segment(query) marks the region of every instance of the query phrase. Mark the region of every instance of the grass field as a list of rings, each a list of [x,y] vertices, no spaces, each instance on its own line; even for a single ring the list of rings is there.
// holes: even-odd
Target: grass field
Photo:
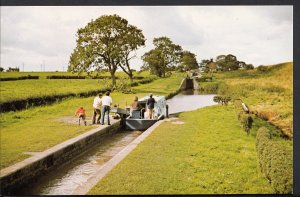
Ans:
[[[241,128],[237,119],[232,105],[227,107],[218,105],[204,108],[194,111],[183,113],[179,115],[179,121],[183,121],[186,124],[172,124],[172,122],[165,122],[161,125],[131,153],[106,176],[91,189],[88,194],[196,194],[269,194],[274,192],[268,182],[259,171],[257,155],[255,147],[255,137],[247,135]]]
[[[234,97],[242,98],[246,104],[250,107],[250,110],[257,114],[260,117],[268,121],[281,129],[284,133],[286,135],[292,138],[293,134],[293,63],[289,62],[271,66],[268,72],[249,71],[239,71],[220,73],[214,74],[217,81],[225,82],[229,86],[224,90],[222,91]]]
[[[71,93],[77,93],[86,92],[94,90],[99,90],[105,86],[111,80],[99,79],[46,79],[46,76],[53,75],[76,75],[71,73],[57,72],[52,73],[48,72],[43,73],[30,74],[40,76],[40,79],[36,80],[27,80],[5,81],[1,81],[0,98],[0,103],[1,103],[13,100],[24,99],[32,97],[36,97],[52,95]],[[6,72],[0,74],[1,77],[12,77],[25,76],[25,73],[18,73]],[[149,72],[143,72],[141,73],[135,73],[134,77],[135,76],[139,76],[148,77],[150,76]],[[116,76],[125,76],[123,72],[118,72]],[[103,74],[108,76],[108,72]],[[135,79],[134,79],[134,81],[140,81]]]
[[[2,113],[0,118],[1,130],[1,169],[24,159],[25,158],[30,156],[23,153],[28,152],[42,151],[46,149],[89,130],[93,128],[92,126],[85,127],[74,124],[70,124],[59,122],[58,119],[65,117],[74,117],[75,110],[80,106],[86,107],[87,113],[87,117],[92,118],[92,109],[93,97],[87,98],[77,98],[67,99],[58,103],[48,106],[31,108],[26,110],[15,112]],[[169,78],[156,80],[150,84],[140,85],[134,88],[135,94],[130,94],[112,93],[113,104],[119,104],[123,109],[126,105],[130,105],[136,95],[140,97],[147,95],[151,92],[155,94],[166,95],[177,90],[183,77],[183,74],[176,73]]]

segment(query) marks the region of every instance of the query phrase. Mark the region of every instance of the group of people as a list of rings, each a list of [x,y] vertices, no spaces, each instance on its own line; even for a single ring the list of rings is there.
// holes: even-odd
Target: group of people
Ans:
[[[107,91],[104,96],[100,93],[94,98],[93,107],[93,115],[92,124],[99,124],[104,125],[104,119],[106,113],[107,115],[107,124],[110,125],[110,116],[109,118],[110,107],[112,103],[112,98],[110,97],[110,93],[111,92]],[[147,101],[147,105],[149,110],[149,118],[153,120],[154,112],[154,106],[156,102],[151,93],[150,97]],[[131,106],[131,111],[136,110],[141,111],[141,117],[144,118],[144,114],[146,110],[146,109],[141,106],[138,102],[138,97],[136,96]],[[79,120],[79,126],[81,118],[84,122],[84,125],[87,125],[86,118],[85,110],[82,106],[75,112],[75,116],[78,116]],[[101,118],[101,123],[100,121]]]
[[[147,104],[149,111],[149,118],[152,119],[153,119],[154,113],[154,106],[156,102],[155,99],[154,99],[152,94],[150,94],[148,101],[147,99]],[[144,114],[146,110],[146,109],[141,106],[138,102],[138,98],[137,95],[134,99],[134,100],[131,106],[131,110],[134,111],[134,110],[142,112],[141,113],[141,117],[144,118]]]
[[[107,91],[104,96],[100,93],[94,98],[93,107],[93,117],[92,124],[100,124],[105,125],[104,124],[104,119],[106,113],[107,115],[107,124],[110,125],[110,116],[109,118],[110,107],[112,103],[112,98],[110,97],[110,93],[111,92]],[[79,126],[80,124],[80,120],[81,118],[84,122],[84,125],[86,125],[86,118],[85,109],[82,107],[81,107],[76,111],[75,115],[78,116],[79,120]],[[100,123],[100,119],[101,119],[101,123]],[[97,123],[96,121],[97,118]],[[98,115],[98,119],[97,117]]]

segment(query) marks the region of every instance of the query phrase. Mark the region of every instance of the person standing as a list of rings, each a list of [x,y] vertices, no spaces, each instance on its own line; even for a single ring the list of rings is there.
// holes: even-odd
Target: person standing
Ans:
[[[104,94],[106,95],[102,97],[102,115],[101,124],[104,125],[104,118],[106,111],[107,113],[107,122],[109,126],[110,124],[110,119],[109,117],[110,107],[112,103],[112,98],[108,95],[110,95],[110,92],[108,91]]]
[[[92,124],[95,124],[97,115],[98,115],[97,122],[97,124],[100,124],[101,113],[102,95],[100,92],[97,97],[96,95],[95,99],[94,97],[93,109],[94,109],[93,113],[93,117]]]
[[[147,101],[147,105],[149,109],[149,115],[150,119],[153,119],[154,105],[156,103],[155,99],[154,99],[152,94],[150,94],[150,97]]]

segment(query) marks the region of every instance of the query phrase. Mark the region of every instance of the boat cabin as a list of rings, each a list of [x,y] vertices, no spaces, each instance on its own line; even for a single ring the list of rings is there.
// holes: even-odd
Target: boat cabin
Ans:
[[[146,96],[138,100],[138,102],[145,110],[135,110],[131,111],[130,115],[126,119],[126,129],[131,130],[138,130],[142,131],[147,129],[159,120],[162,119],[167,116],[167,107],[166,100],[164,96],[153,96],[156,102],[154,106],[154,112],[153,119],[149,119],[149,109],[147,105],[147,100],[151,97],[147,96]]]

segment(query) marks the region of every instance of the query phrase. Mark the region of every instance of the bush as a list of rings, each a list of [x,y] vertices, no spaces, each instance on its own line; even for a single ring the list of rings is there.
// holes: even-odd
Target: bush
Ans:
[[[213,101],[217,103],[220,103],[221,99],[221,97],[217,95],[218,96],[215,96],[213,97]]]
[[[243,103],[241,99],[236,99],[234,102],[235,109],[237,116],[237,117],[241,124],[243,129],[248,135],[250,134],[250,130],[252,127],[253,119],[249,113],[245,111],[242,105],[242,103]]]
[[[213,101],[219,103],[221,103],[223,106],[223,104],[228,105],[228,103],[231,99],[231,97],[227,96],[223,96],[225,95],[221,96],[217,95],[218,96],[214,96]]]
[[[240,117],[240,121],[245,132],[249,135],[251,127],[252,127],[253,120],[251,116],[249,114],[241,113],[243,114],[239,116],[242,116]]]
[[[287,148],[275,141],[272,141],[272,136],[269,130],[265,127],[261,127],[257,132],[256,141],[256,147],[259,160],[259,163],[261,170],[269,181],[270,181],[272,186],[276,193],[281,194],[291,194],[293,185],[293,174],[292,151],[287,149]]]
[[[257,67],[257,71],[261,72],[265,72],[268,71],[268,67],[266,66],[261,65]]]
[[[33,76],[29,75],[27,76],[15,77],[1,78],[0,77],[0,81],[9,81],[20,80],[35,79],[39,79],[39,76]]]

